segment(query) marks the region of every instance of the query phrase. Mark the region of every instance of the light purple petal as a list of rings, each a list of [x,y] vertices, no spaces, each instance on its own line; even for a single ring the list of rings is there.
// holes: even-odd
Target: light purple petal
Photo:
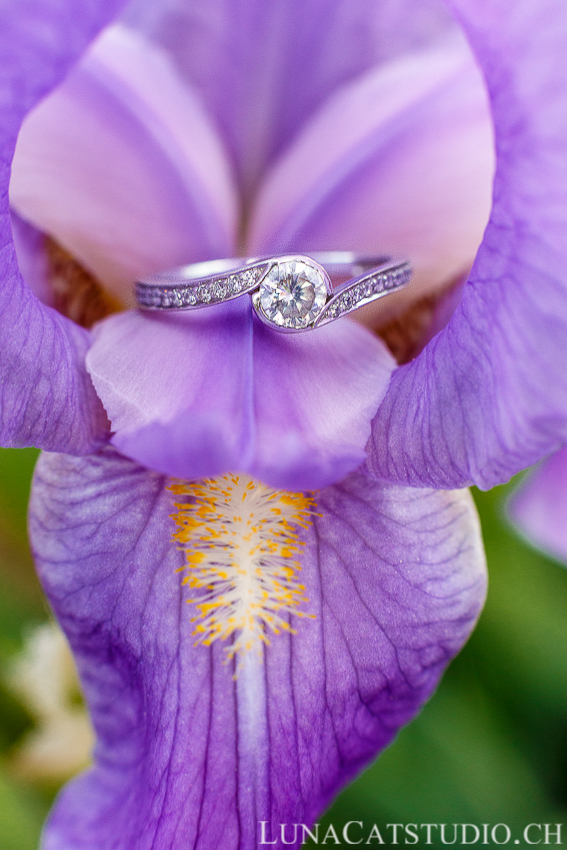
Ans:
[[[497,170],[491,219],[460,306],[445,330],[432,340],[417,360],[396,372],[373,427],[374,455],[372,466],[377,475],[417,485],[458,486],[472,482],[487,489],[559,448],[567,438],[567,239],[567,67],[564,54],[567,35],[567,9],[559,0],[515,3],[494,0],[480,5],[472,0],[453,0],[488,82],[493,108],[497,150]]]
[[[548,554],[567,563],[567,449],[564,448],[547,459],[524,479],[509,501],[508,508],[509,516],[528,541]]]
[[[0,441],[5,445],[33,445],[82,453],[93,450],[105,438],[104,413],[82,364],[89,339],[86,333],[41,304],[23,282],[16,263],[7,193],[10,163],[17,133],[24,114],[53,86],[60,80],[88,42],[119,8],[119,3],[84,2],[69,15],[67,3],[26,1],[3,3],[0,12],[0,61],[2,69],[0,92],[0,183],[2,187],[0,207],[0,336],[2,343],[0,366]]]
[[[114,445],[123,453],[146,466],[177,477],[193,479],[233,470],[248,472],[275,486],[291,489],[319,488],[339,479],[363,461],[372,418],[386,390],[395,362],[380,340],[347,320],[309,333],[290,336],[271,331],[253,319],[248,296],[227,305],[212,307],[200,312],[166,317],[133,312],[111,317],[94,328],[94,342],[87,359],[88,370],[111,421]]]
[[[275,333],[257,323],[254,330],[254,406],[256,422],[256,446],[250,470],[251,474],[278,487],[291,490],[320,488],[341,479],[365,459],[365,448],[370,432],[370,421],[387,388],[395,361],[380,340],[348,319],[306,334],[284,335]]]
[[[20,133],[13,162],[10,195],[12,205],[39,228],[53,236],[122,300],[133,305],[132,282],[143,276],[196,260],[233,254],[236,232],[236,197],[222,145],[195,93],[178,76],[165,53],[122,25],[106,29],[68,79],[27,117]]]
[[[382,253],[410,258],[414,272],[411,285],[398,296],[377,302],[376,308],[390,309],[393,302],[410,303],[425,292],[444,286],[471,267],[490,213],[494,158],[491,120],[483,81],[464,36],[453,35],[425,51],[409,54],[371,71],[336,92],[302,130],[297,139],[274,166],[261,189],[251,226],[250,252],[262,256],[270,251],[347,249],[367,253]]]
[[[160,476],[144,470],[109,450],[85,460],[45,454],[38,464],[32,501],[31,532],[40,574],[52,604],[72,644],[98,736],[94,768],[69,786],[59,799],[46,830],[43,850],[149,850],[158,846],[178,850],[255,850],[259,840],[259,822],[311,823],[348,779],[373,757],[415,713],[434,688],[443,669],[468,636],[485,595],[484,561],[476,515],[468,494],[404,489],[355,475],[317,495],[320,516],[308,533],[302,575],[316,619],[292,619],[297,633],[274,636],[261,667],[249,657],[236,681],[219,645],[194,647],[192,610],[177,570],[183,558],[171,543],[172,498]]]
[[[266,168],[287,146],[310,115],[339,87],[386,59],[428,43],[451,25],[445,5],[438,0],[421,3],[393,0],[378,3],[373,0],[275,0],[267,4],[251,0],[194,0],[190,3],[174,0],[161,4],[148,0],[137,0],[128,9],[126,20],[166,46],[173,56],[182,72],[201,91],[208,109],[214,116],[231,151],[247,197],[257,186]]]

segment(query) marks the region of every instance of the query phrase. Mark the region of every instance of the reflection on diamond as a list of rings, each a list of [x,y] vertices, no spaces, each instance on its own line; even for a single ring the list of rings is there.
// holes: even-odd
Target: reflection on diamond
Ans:
[[[324,306],[327,296],[327,289],[323,273],[316,267],[299,260],[276,263],[260,284],[260,302],[262,310],[267,318],[278,326],[296,329],[308,327],[317,317]]]

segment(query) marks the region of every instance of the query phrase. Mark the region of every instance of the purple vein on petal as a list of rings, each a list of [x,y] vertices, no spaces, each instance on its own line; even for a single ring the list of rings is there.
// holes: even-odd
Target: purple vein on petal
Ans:
[[[302,573],[317,618],[299,620],[295,634],[280,633],[265,650],[264,662],[235,680],[219,646],[194,646],[190,609],[176,571],[182,557],[172,544],[171,499],[163,479],[109,450],[86,459],[44,454],[37,469],[31,513],[32,539],[44,587],[73,647],[98,735],[94,769],[71,783],[60,797],[45,833],[45,850],[110,850],[117,845],[144,850],[161,845],[184,850],[255,850],[258,838],[256,817],[275,823],[312,823],[341,786],[381,750],[429,697],[447,663],[467,639],[485,597],[485,569],[478,523],[469,494],[408,489],[356,475],[317,494],[320,516],[307,534]]]
[[[458,13],[487,81],[494,121],[497,163],[492,214],[462,299],[449,324],[428,344],[417,360],[397,370],[374,424],[372,470],[379,476],[411,484],[454,487],[474,483],[486,490],[562,447],[567,439],[567,384],[564,364],[567,345],[566,231],[567,227],[567,113],[564,96],[567,80],[564,48],[567,31],[566,7],[556,0],[510,6],[505,0],[491,0],[480,9],[474,0],[454,0],[451,4]]]
[[[84,453],[97,448],[106,439],[106,418],[84,368],[84,355],[90,339],[84,331],[40,304],[25,284],[18,269],[12,238],[12,219],[8,209],[8,189],[10,165],[17,134],[25,114],[53,87],[59,83],[88,44],[123,4],[114,2],[82,4],[69,16],[67,5],[56,0],[43,2],[7,3],[0,8],[0,51],[3,73],[0,94],[0,176],[2,201],[0,215],[0,266],[2,273],[0,316],[0,335],[2,339],[2,358],[0,362],[1,409],[0,436],[3,445],[23,446],[34,445],[50,449]]]

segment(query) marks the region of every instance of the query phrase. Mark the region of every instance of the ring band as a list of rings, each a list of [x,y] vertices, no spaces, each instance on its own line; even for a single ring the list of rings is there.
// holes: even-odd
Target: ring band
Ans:
[[[306,331],[326,324],[407,285],[412,273],[410,263],[385,257],[373,257],[347,252],[323,252],[310,255],[290,255],[245,259],[227,259],[202,262],[180,267],[137,282],[135,289],[137,305],[144,310],[161,311],[183,311],[200,309],[235,299],[249,293],[258,318],[273,329],[284,332]],[[341,280],[334,288],[330,276]]]

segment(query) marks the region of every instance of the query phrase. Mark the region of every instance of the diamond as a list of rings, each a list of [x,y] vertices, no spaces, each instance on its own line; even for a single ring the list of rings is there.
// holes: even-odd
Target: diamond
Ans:
[[[211,295],[214,300],[220,300],[224,298],[227,293],[226,285],[222,279],[217,279],[212,283],[211,288]]]
[[[260,304],[265,317],[280,327],[295,329],[306,328],[318,317],[327,299],[327,288],[323,272],[315,266],[300,260],[291,260],[275,263],[260,285]]]
[[[254,270],[248,270],[242,274],[242,281],[243,285],[246,289],[255,284],[256,280],[256,275]]]
[[[375,277],[373,282],[374,284],[374,293],[383,292],[386,288],[386,283],[388,278],[383,275],[378,276],[380,277]]]
[[[206,303],[210,302],[211,298],[211,293],[208,286],[205,284],[203,284],[198,287],[197,296],[200,302]]]

